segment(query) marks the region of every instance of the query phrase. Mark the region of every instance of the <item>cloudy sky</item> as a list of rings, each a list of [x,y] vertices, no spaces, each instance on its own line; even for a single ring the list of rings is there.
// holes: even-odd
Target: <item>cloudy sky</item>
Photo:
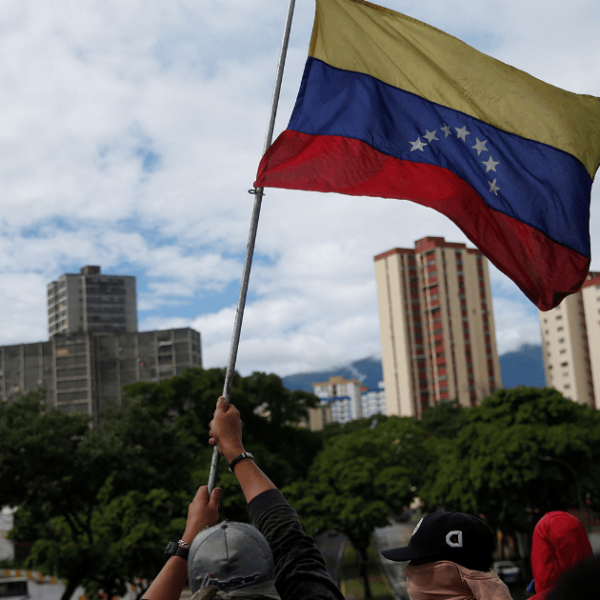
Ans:
[[[190,325],[202,333],[205,367],[226,365],[253,200],[249,193],[262,152],[287,3],[283,0],[3,0],[0,4],[0,346],[47,340],[46,284],[66,272],[77,272],[85,264],[100,265],[104,273],[137,276],[140,330]],[[237,368],[244,375],[257,369],[282,375],[337,366],[368,356],[381,356],[373,256],[394,247],[412,247],[416,239],[429,235],[444,236],[448,241],[467,242],[461,231],[439,214],[408,202],[268,190],[263,205]],[[384,0],[382,4],[447,31],[494,57],[568,90],[600,96],[600,14],[596,0]],[[499,353],[540,340],[537,310],[506,277],[491,268]],[[275,134],[286,128],[305,62],[314,11],[314,0],[298,0]],[[592,198],[592,268],[600,269],[600,192],[597,186]]]

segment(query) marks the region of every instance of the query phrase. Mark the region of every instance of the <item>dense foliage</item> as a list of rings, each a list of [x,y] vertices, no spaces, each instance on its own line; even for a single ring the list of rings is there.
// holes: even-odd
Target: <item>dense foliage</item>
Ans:
[[[347,535],[355,549],[364,581],[366,597],[371,598],[367,567],[367,550],[374,527],[386,526],[391,515],[401,513],[415,496],[421,473],[429,461],[423,446],[425,433],[419,422],[413,419],[396,417],[380,418],[356,421],[343,428],[341,433],[328,439],[324,448],[314,461],[306,480],[287,487],[284,491],[301,516],[305,528],[311,535],[329,529],[340,531]]]
[[[124,594],[127,583],[139,578],[152,579],[164,564],[164,548],[170,539],[179,539],[184,528],[188,505],[198,486],[207,483],[212,448],[208,444],[208,426],[224,381],[223,369],[194,370],[160,383],[138,383],[126,389],[121,406],[104,411],[99,429],[90,429],[88,416],[66,414],[44,405],[42,394],[31,394],[14,403],[0,403],[0,506],[16,506],[14,539],[33,544],[27,565],[55,574],[66,581],[65,600],[82,584],[90,598],[101,590],[110,596]],[[318,400],[312,395],[285,390],[278,376],[256,373],[248,377],[235,376],[231,396],[247,426],[246,442],[277,484],[283,486],[305,476],[310,461],[322,446],[318,435],[295,425]],[[224,490],[221,515],[232,520],[247,520],[244,497],[225,464],[220,465],[219,484]]]
[[[592,508],[600,509],[600,414],[596,409],[570,401],[554,389],[516,388],[509,390],[499,390],[479,406],[467,410],[467,421],[454,443],[446,447],[444,453],[430,470],[426,484],[420,494],[431,508],[441,507],[476,514],[484,514],[489,522],[506,532],[531,531],[539,517],[547,511],[578,506],[584,495]]]
[[[588,508],[600,509],[600,412],[564,399],[556,390],[533,388],[501,389],[477,407],[465,409],[456,402],[442,402],[424,412],[422,419],[376,416],[342,425],[331,424],[318,434],[297,425],[318,401],[313,395],[286,390],[278,376],[256,373],[249,377],[235,376],[230,399],[242,413],[245,445],[277,486],[284,489],[310,535],[332,529],[345,533],[355,547],[360,566],[366,575],[366,550],[374,527],[382,526],[418,497],[425,511],[456,510],[485,516],[489,524],[507,533],[531,531],[537,519],[547,510],[575,507],[585,499]],[[14,539],[33,543],[27,565],[60,575],[68,583],[63,599],[68,599],[79,584],[85,587],[89,598],[100,591],[122,595],[127,583],[139,577],[151,579],[163,565],[163,547],[183,531],[187,506],[197,487],[207,482],[212,448],[207,444],[208,426],[224,383],[223,369],[195,370],[159,383],[138,383],[125,390],[121,406],[105,411],[99,429],[91,429],[87,416],[69,415],[46,407],[40,394],[31,394],[14,403],[0,403],[0,506],[16,506]],[[247,520],[245,501],[234,476],[221,464],[218,483],[223,489],[222,516],[231,520]]]

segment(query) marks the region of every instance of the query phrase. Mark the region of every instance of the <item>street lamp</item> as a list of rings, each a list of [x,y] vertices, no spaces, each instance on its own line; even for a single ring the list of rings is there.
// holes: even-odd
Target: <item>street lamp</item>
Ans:
[[[566,467],[571,473],[573,477],[575,482],[579,506],[579,510],[580,520],[586,529],[586,521],[585,508],[583,502],[578,478],[576,473],[569,463],[561,459],[553,457],[547,456],[540,456],[539,460],[550,462],[555,462],[560,464]]]

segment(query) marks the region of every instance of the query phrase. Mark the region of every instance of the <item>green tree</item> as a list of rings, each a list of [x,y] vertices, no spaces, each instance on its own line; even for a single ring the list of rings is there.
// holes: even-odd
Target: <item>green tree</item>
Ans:
[[[356,551],[358,565],[364,581],[366,598],[371,598],[367,567],[367,550],[374,527],[387,525],[391,515],[400,511],[413,500],[417,492],[421,474],[427,462],[427,453],[424,447],[425,434],[419,423],[411,418],[389,417],[378,422],[372,419],[363,421],[364,427],[357,429],[361,423],[352,423],[353,431],[329,438],[324,448],[315,460],[309,471],[307,480],[289,485],[284,491],[300,515],[304,527],[311,535],[331,528],[347,535]]]
[[[116,556],[110,552],[111,544],[137,550],[138,541],[131,539],[131,532],[123,530],[120,538],[106,536],[107,505],[125,497],[133,490],[145,497],[176,490],[152,513],[139,502],[137,515],[140,522],[149,522],[155,527],[169,532],[169,514],[185,515],[184,491],[179,485],[186,480],[184,469],[163,456],[166,448],[185,459],[189,447],[169,422],[159,423],[139,406],[129,405],[107,418],[99,431],[90,429],[88,416],[66,414],[43,405],[39,395],[32,394],[14,403],[0,405],[0,480],[12,483],[0,487],[0,505],[16,506],[14,537],[26,541],[35,540],[28,564],[57,574],[67,582],[63,598],[68,599],[80,584],[92,592],[101,589],[110,594],[124,594],[126,582],[137,575],[152,576],[160,566],[158,549],[164,542],[163,532],[158,539],[145,539],[144,544],[152,547],[144,563],[142,550],[136,567],[128,571],[125,565],[111,571]],[[136,429],[141,432],[138,440],[126,435]]]
[[[244,441],[247,448],[252,451],[257,462],[280,488],[294,481],[304,478],[313,459],[321,448],[321,439],[314,432],[297,426],[300,421],[308,417],[308,409],[318,405],[319,401],[314,395],[301,391],[293,392],[285,388],[277,375],[256,372],[244,378],[234,373],[230,400],[240,411],[245,426]],[[212,418],[218,397],[222,394],[226,370],[216,368],[206,370],[190,369],[177,377],[157,383],[140,382],[125,388],[125,397],[135,402],[162,420],[171,415],[178,431],[192,440],[195,451],[188,461],[196,487],[208,481],[212,448],[207,445],[208,425]],[[223,514],[230,520],[244,521],[248,519],[245,499],[234,476],[229,472],[225,461],[220,461],[218,484],[223,490],[221,505]],[[131,435],[140,435],[134,430]]]
[[[57,574],[68,583],[62,600],[67,600],[80,584],[91,597],[101,590],[110,595],[123,595],[127,582],[139,577],[151,579],[162,566],[165,541],[183,532],[187,505],[198,487],[207,481],[212,450],[208,443],[208,426],[223,388],[224,369],[194,369],[159,383],[138,383],[125,390],[121,406],[108,408],[101,416],[100,428],[90,429],[88,416],[70,415],[44,406],[41,395],[33,394],[11,404],[0,402],[0,481],[12,484],[0,486],[0,505],[18,506],[14,537],[22,541],[36,540],[28,560],[30,565]],[[280,486],[303,476],[322,445],[317,435],[294,424],[318,401],[314,396],[288,392],[276,375],[254,374],[246,379],[235,374],[231,396],[248,426],[247,441],[260,462]],[[230,519],[247,520],[243,495],[226,465],[222,463],[218,483],[224,488],[223,515]]]
[[[456,442],[446,446],[446,452],[438,458],[437,464],[428,471],[427,483],[422,487],[421,496],[431,508],[437,507],[484,515],[489,523],[507,533],[531,531],[537,519],[548,510],[578,505],[577,490],[573,475],[560,461],[573,467],[583,494],[590,493],[597,506],[600,476],[600,413],[593,408],[567,400],[557,390],[521,387],[508,390],[499,390],[479,406],[467,410],[467,423],[461,430]],[[551,457],[560,462],[540,460],[544,457]]]
[[[467,410],[461,405],[457,399],[453,401],[439,401],[424,411],[421,418],[421,423],[425,430],[428,436],[432,436],[439,439],[453,439],[457,437],[467,421]]]

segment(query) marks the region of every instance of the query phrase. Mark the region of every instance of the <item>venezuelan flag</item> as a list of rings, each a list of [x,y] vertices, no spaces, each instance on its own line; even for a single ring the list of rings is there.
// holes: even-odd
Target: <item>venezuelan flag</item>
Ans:
[[[600,162],[600,98],[566,92],[481,53],[452,36],[409,17],[361,0],[317,0],[317,9],[307,64],[290,124],[263,156],[254,186],[296,189],[411,200],[435,209],[453,220],[474,244],[542,310],[553,308],[566,296],[577,291],[585,280],[590,264],[589,214],[592,180]]]

